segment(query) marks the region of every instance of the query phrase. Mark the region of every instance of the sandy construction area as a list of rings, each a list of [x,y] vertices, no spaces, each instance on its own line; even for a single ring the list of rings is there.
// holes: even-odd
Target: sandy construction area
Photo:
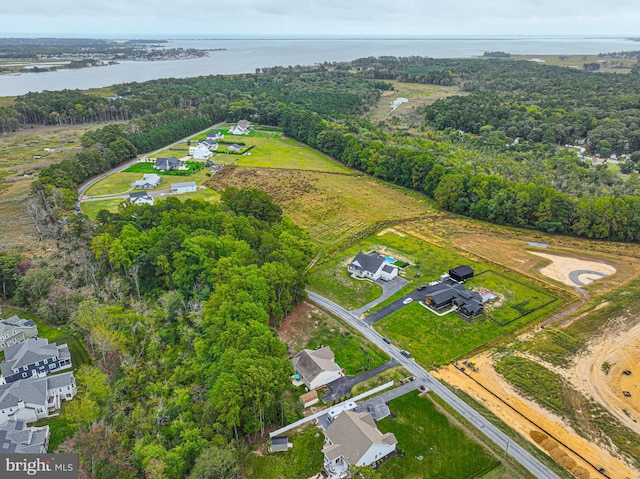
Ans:
[[[623,424],[640,435],[640,323],[628,330],[617,332],[592,342],[585,353],[576,358],[575,365],[563,374],[573,385],[582,390],[607,409]],[[630,397],[624,397],[623,391],[630,393]],[[630,376],[623,374],[625,370],[631,372]]]
[[[597,466],[605,468],[611,479],[640,478],[640,473],[619,459],[613,456],[608,450],[582,438],[560,417],[547,411],[534,402],[524,398],[493,369],[493,360],[485,353],[473,358],[479,368],[479,372],[469,372],[471,376],[507,403],[506,405],[467,376],[452,366],[448,366],[434,373],[435,376],[464,391],[495,414],[524,437],[544,450],[545,449],[532,439],[531,434],[541,430],[525,418],[529,419]],[[566,456],[574,460],[573,474],[582,479],[603,477],[576,455],[561,447]],[[523,417],[508,406],[512,407],[526,417]]]
[[[540,269],[540,273],[550,278],[561,282],[570,286],[585,286],[596,280],[617,273],[614,267],[604,263],[548,254],[539,252],[529,251],[529,253],[552,261],[552,263]]]

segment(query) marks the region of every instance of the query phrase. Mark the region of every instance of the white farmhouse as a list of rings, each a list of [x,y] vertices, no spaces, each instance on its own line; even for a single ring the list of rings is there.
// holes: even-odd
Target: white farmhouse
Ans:
[[[189,155],[198,160],[206,160],[212,157],[213,155],[209,148],[203,144],[198,145],[189,147]]]
[[[366,254],[359,252],[353,260],[348,266],[348,272],[355,276],[367,278],[375,281],[376,280],[381,279],[385,281],[392,281],[397,275],[397,268],[388,263],[384,256],[376,253]]]

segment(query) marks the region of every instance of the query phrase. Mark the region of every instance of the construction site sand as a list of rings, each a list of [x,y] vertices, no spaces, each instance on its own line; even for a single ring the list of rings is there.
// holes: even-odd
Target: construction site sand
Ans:
[[[605,407],[623,424],[640,435],[640,367],[640,323],[626,331],[618,331],[595,341],[591,342],[585,353],[578,356],[573,367],[566,371],[563,375],[574,385]],[[608,372],[602,369],[605,363],[609,364]],[[628,391],[632,397],[625,397],[622,391]],[[631,375],[623,375],[624,370],[630,371]]]
[[[607,450],[582,438],[568,425],[564,419],[544,409],[534,402],[520,396],[515,389],[493,370],[493,360],[484,353],[474,358],[479,371],[469,373],[480,383],[526,417],[523,417],[480,386],[464,373],[451,366],[440,369],[433,375],[464,391],[488,409],[525,438],[542,450],[545,450],[531,438],[531,431],[540,431],[527,418],[598,467],[603,467],[612,479],[640,478],[640,472],[632,468],[623,461],[615,457]],[[581,467],[588,471],[591,478],[603,477],[579,457],[566,449],[562,448]]]
[[[538,252],[529,251],[529,253],[552,261],[552,263],[540,269],[540,273],[550,278],[561,282],[570,286],[579,286],[571,280],[569,276],[571,272],[580,270],[587,271],[594,271],[608,276],[614,274],[617,270],[613,267],[604,263],[554,255]],[[602,277],[598,275],[585,273],[579,276],[580,281],[586,285]]]

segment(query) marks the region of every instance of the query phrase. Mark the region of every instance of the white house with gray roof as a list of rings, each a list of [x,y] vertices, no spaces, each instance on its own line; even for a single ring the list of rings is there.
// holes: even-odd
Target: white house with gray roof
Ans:
[[[153,173],[154,174],[144,174],[142,180],[136,180],[133,185],[135,189],[154,189],[159,185],[161,181],[161,177],[157,174]]]
[[[21,319],[16,315],[4,320],[0,320],[0,351],[6,350],[6,348],[24,341],[25,339],[38,336],[37,326],[34,321]]]
[[[347,265],[348,272],[357,277],[361,277],[370,279],[374,281],[380,279],[386,281],[390,281],[397,277],[398,269],[387,262],[385,257],[376,253],[365,254],[359,251],[352,262]]]
[[[178,183],[171,184],[171,189],[172,193],[176,194],[180,194],[189,192],[193,192],[197,191],[197,185],[195,181],[186,182]]]
[[[315,350],[311,350],[305,349],[301,351],[292,359],[293,367],[300,375],[302,380],[309,390],[314,390],[344,376],[342,368],[335,363],[335,357],[333,352],[330,347],[325,347]]]
[[[13,418],[0,424],[0,454],[46,454],[48,446],[50,434],[49,426],[37,427],[28,427],[25,421]]]
[[[72,367],[70,351],[66,344],[58,346],[56,343],[49,343],[47,339],[41,338],[29,338],[23,342],[12,346],[5,350],[5,361],[0,366],[0,385],[31,377],[43,377],[48,374]]]
[[[377,428],[373,418],[369,413],[359,413],[351,411],[342,411],[325,430],[325,445],[323,449],[325,469],[331,479],[345,478],[350,465],[359,466],[369,466],[384,458],[396,450],[397,440],[393,433],[382,434]]]
[[[5,384],[0,386],[0,423],[13,418],[23,420],[29,423],[47,417],[56,410],[60,409],[62,401],[72,399],[77,393],[75,378],[72,371],[61,374],[39,378],[27,378]]]

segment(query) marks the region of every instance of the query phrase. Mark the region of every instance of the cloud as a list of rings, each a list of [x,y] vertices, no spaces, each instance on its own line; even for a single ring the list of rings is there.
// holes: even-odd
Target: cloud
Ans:
[[[26,0],[22,2],[4,1],[0,4],[0,14],[5,30],[9,26],[33,34],[40,32],[79,33],[92,31],[96,34],[119,33],[132,35],[144,33],[165,35],[198,33],[209,34],[251,33],[290,34],[394,34],[398,35],[525,34],[621,34],[634,32],[640,18],[639,8],[630,0],[562,0],[486,0],[482,2],[475,0],[349,0],[325,0],[321,2],[307,2],[296,0],[245,0],[241,2],[214,2],[206,0],[111,0],[104,2],[79,2],[75,0]]]

